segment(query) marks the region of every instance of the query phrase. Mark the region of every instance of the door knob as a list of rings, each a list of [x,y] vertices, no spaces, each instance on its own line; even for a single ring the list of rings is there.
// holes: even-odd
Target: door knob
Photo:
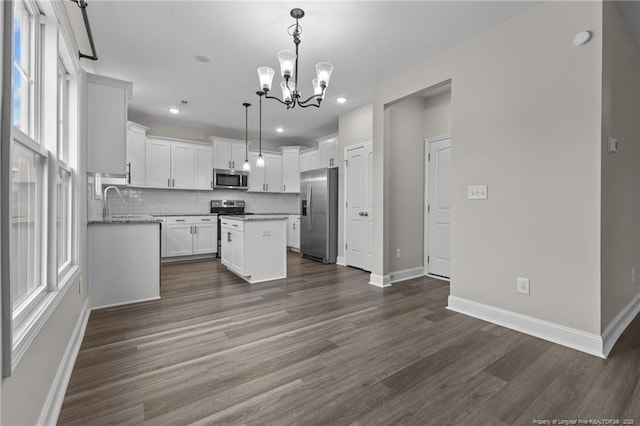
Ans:
[[[363,212],[363,214],[362,215],[366,217],[367,215],[368,217],[368,213],[367,212]]]

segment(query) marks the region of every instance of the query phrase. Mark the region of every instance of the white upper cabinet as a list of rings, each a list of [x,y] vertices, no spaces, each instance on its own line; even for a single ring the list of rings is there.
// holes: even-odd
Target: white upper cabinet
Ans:
[[[266,192],[283,192],[283,186],[282,163],[283,162],[282,155],[269,153],[263,154],[265,157],[265,172]]]
[[[127,105],[131,98],[132,88],[132,83],[93,74],[87,72],[88,90],[88,171],[116,175],[125,175],[127,171],[126,162],[127,114]]]
[[[319,168],[319,153],[318,149],[311,149],[300,153],[300,172],[311,170]]]
[[[194,174],[195,184],[195,189],[213,189],[213,149],[210,145],[197,146],[195,148]]]
[[[152,137],[148,137],[146,143],[146,187],[153,188],[171,188],[171,143],[169,140],[159,139]]]
[[[209,138],[213,141],[214,168],[219,169],[242,169],[245,158],[245,142],[231,139],[217,138]]]
[[[194,173],[195,149],[194,144],[177,142],[172,142],[171,147],[171,187],[177,189],[194,189]]]
[[[262,152],[265,163],[265,167],[258,167],[255,165],[259,154],[255,151],[249,151],[249,159],[251,166],[248,191],[257,192],[282,192],[282,156],[279,154]]]
[[[282,183],[283,185],[282,192],[295,193],[300,193],[300,147],[282,147]]]
[[[338,141],[337,137],[333,136],[327,138],[318,140],[319,164],[317,168],[332,167],[338,167],[337,145]]]
[[[145,163],[146,149],[146,133],[148,128],[129,121],[127,128],[126,158],[127,160],[127,185],[139,187],[144,187],[146,183],[146,167]]]
[[[146,140],[146,187],[153,188],[189,189],[212,189],[213,165],[212,149],[210,145],[201,143],[171,139],[154,136],[149,136]]]

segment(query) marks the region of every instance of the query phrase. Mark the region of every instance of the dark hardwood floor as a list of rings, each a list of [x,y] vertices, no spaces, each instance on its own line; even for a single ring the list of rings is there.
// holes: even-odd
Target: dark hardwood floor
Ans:
[[[61,411],[59,424],[95,425],[116,424],[182,425],[187,424],[255,424],[278,425],[468,424],[473,425],[532,424],[535,419],[620,419],[631,419],[640,425],[640,319],[636,319],[622,336],[607,361],[447,310],[448,283],[425,277],[397,284],[384,290],[367,284],[369,274],[357,269],[317,263],[290,254],[287,280],[250,285],[227,271],[217,260],[163,265],[162,300],[92,312]]]

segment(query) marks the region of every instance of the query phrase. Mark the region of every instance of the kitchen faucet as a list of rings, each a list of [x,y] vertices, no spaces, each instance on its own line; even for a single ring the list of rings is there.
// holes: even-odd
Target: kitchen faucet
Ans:
[[[114,186],[107,186],[104,190],[103,201],[104,199],[103,214],[103,219],[106,219],[105,220],[109,218],[109,209],[108,204],[107,193],[109,189],[114,189],[123,202],[124,204],[124,200],[118,188]]]

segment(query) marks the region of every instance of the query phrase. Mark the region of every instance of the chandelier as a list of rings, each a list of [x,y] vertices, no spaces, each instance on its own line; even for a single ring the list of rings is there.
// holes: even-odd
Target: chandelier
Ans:
[[[319,107],[329,83],[330,77],[334,67],[330,63],[322,62],[316,64],[316,72],[317,76],[312,81],[314,92],[312,96],[305,100],[301,100],[301,94],[298,88],[298,67],[300,36],[302,32],[302,28],[299,24],[299,20],[304,17],[304,11],[299,8],[295,8],[290,11],[290,15],[294,18],[296,22],[288,28],[288,33],[293,37],[293,41],[295,45],[295,53],[289,50],[282,50],[277,54],[280,65],[281,74],[284,79],[280,84],[282,92],[282,100],[276,96],[269,96],[268,94],[272,87],[272,83],[275,72],[272,68],[264,66],[257,68],[261,90],[257,93],[260,96],[264,95],[266,99],[274,99],[287,106],[287,110],[293,108],[297,105],[304,108],[312,106]]]

